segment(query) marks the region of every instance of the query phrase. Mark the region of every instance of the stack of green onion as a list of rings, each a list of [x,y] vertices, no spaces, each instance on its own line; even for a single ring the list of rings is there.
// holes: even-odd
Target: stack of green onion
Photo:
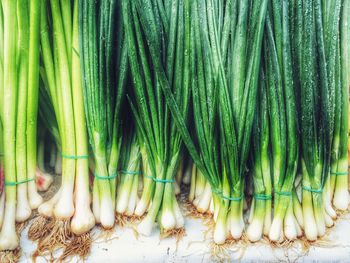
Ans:
[[[108,229],[114,227],[115,217],[116,181],[120,146],[121,142],[120,137],[120,114],[121,100],[123,97],[127,72],[127,64],[126,45],[123,39],[123,31],[121,15],[121,3],[118,1],[111,1],[104,0],[100,1],[79,1],[79,28],[81,56],[80,59],[82,65],[83,77],[84,100],[89,138],[94,158],[93,212],[95,217],[96,222],[101,224],[104,228]],[[115,67],[118,68],[118,74],[114,71]]]
[[[41,99],[46,98],[45,102],[41,101],[41,117],[44,121],[56,143],[56,147],[61,149],[62,163],[62,171],[61,184],[54,196],[39,206],[38,211],[41,215],[32,224],[28,234],[31,239],[39,239],[39,247],[46,248],[65,247],[75,235],[79,236],[87,233],[96,224],[90,207],[91,199],[89,189],[88,145],[83,99],[82,81],[81,77],[80,66],[78,24],[78,1],[71,2],[54,0],[49,2],[44,1],[40,9],[41,15],[41,32],[40,36],[41,46],[41,57],[42,65],[41,76],[43,84],[41,92]]]
[[[1,1],[2,6],[0,20],[0,24],[3,41],[1,55],[1,78],[2,82],[0,86],[2,107],[0,111],[4,143],[2,151],[5,179],[5,205],[0,235],[0,250],[13,250],[18,247],[19,242],[15,227],[15,222],[24,222],[30,217],[32,210],[37,208],[43,200],[37,192],[35,180],[37,166],[36,157],[37,120],[39,77],[39,52],[40,0],[28,1],[7,1]]]

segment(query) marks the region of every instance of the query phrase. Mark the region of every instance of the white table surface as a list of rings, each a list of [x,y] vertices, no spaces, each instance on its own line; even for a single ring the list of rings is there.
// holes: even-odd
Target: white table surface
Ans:
[[[287,248],[272,248],[267,242],[263,241],[253,244],[247,244],[243,241],[224,247],[220,256],[213,256],[214,250],[211,239],[211,234],[203,219],[186,217],[186,235],[177,243],[175,238],[160,239],[159,232],[155,226],[151,237],[137,236],[131,227],[123,227],[117,226],[109,238],[96,237],[100,234],[99,229],[95,229],[93,235],[96,239],[93,243],[90,256],[85,260],[88,262],[101,262],[105,263],[112,262],[203,262],[237,260],[241,262],[350,262],[350,214],[346,214],[339,219],[326,237],[312,245],[306,251],[300,240],[292,244]],[[26,239],[28,227],[21,233],[21,238],[22,256],[20,262],[31,262],[31,255],[35,249],[36,244]],[[37,263],[48,262],[45,258],[37,258]],[[82,260],[76,258],[72,258],[68,262],[78,262]]]

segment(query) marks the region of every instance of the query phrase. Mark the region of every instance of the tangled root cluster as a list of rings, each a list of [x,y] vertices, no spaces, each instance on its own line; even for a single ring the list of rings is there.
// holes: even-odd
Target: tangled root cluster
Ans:
[[[5,263],[13,263],[18,262],[22,254],[21,249],[19,248],[15,249],[17,250],[12,250],[0,251],[0,262]]]
[[[34,260],[38,257],[41,256],[45,257],[50,256],[50,261],[54,260],[63,261],[67,259],[72,256],[78,256],[84,260],[89,254],[91,249],[92,240],[89,232],[82,235],[78,236],[72,233],[69,220],[56,220],[40,216],[35,219],[28,232],[29,239],[34,241],[38,241],[38,245],[36,250],[32,256]],[[59,250],[63,250],[62,254],[57,258],[54,257],[54,253]]]

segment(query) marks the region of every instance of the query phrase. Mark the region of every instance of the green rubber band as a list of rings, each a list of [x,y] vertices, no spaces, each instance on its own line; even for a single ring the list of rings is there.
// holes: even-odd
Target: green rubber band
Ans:
[[[5,180],[5,186],[15,186],[26,183],[36,180],[33,178],[29,179],[27,179],[22,181],[14,182],[6,182]]]
[[[130,175],[138,175],[142,173],[139,171],[135,171],[121,170],[120,173]]]
[[[343,175],[347,175],[350,173],[348,172],[331,172],[332,175],[341,175],[339,176]]]
[[[156,182],[161,183],[173,183],[176,181],[173,179],[168,180],[170,179],[158,179],[151,176],[144,176],[147,178],[151,179],[155,182],[158,183]]]
[[[77,160],[78,159],[88,159],[89,157],[89,155],[85,154],[87,155],[67,155],[62,153],[62,158],[71,159]]]
[[[257,200],[270,200],[272,199],[272,195],[258,194],[254,194],[254,198]]]
[[[280,191],[282,192],[276,191],[275,190],[275,194],[283,196],[292,196],[292,193],[290,192],[286,192]]]
[[[99,175],[95,173],[94,175],[96,179],[105,180],[109,179],[113,179],[117,177],[118,174],[116,173],[113,174],[108,176],[104,175]]]
[[[321,189],[314,189],[310,187],[304,186],[302,186],[302,189],[306,191],[308,191],[314,193],[322,193],[323,191],[323,189],[319,188]]]
[[[243,194],[239,197],[228,197],[224,195],[221,195],[222,198],[230,201],[234,201],[238,202],[242,200],[243,196]]]

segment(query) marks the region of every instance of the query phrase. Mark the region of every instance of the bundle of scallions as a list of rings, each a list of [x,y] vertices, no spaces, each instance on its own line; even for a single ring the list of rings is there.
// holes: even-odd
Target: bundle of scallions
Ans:
[[[93,152],[94,166],[93,201],[93,211],[96,222],[101,224],[104,228],[108,229],[114,227],[115,217],[116,181],[120,147],[121,141],[120,136],[120,109],[125,87],[127,68],[126,44],[123,36],[124,32],[121,13],[121,1],[114,1],[102,0],[100,1],[79,1],[79,30],[81,55],[80,59],[82,67],[83,77],[84,101],[86,113],[86,119],[89,136],[89,141]],[[114,69],[118,67],[118,72]]]
[[[177,0],[166,3],[162,1],[155,3],[149,0],[141,1],[122,0],[122,7],[128,54],[134,87],[134,99],[129,99],[140,139],[140,149],[142,157],[144,185],[142,196],[135,210],[136,216],[142,216],[147,210],[147,214],[138,227],[138,232],[149,236],[157,216],[162,231],[167,232],[184,227],[184,220],[175,196],[174,187],[175,177],[179,164],[183,146],[180,134],[171,115],[169,108],[166,104],[166,94],[162,93],[162,86],[166,80],[170,90],[176,92],[175,99],[179,109],[179,113],[186,123],[189,108],[190,40],[189,36],[190,28],[190,5],[188,0]],[[151,59],[147,59],[150,54]]]
[[[238,5],[231,1],[221,2],[196,0],[191,2],[191,42],[192,58],[191,69],[192,97],[195,132],[195,139],[192,139],[169,84],[163,72],[161,80],[161,86],[166,96],[167,104],[171,110],[186,145],[197,167],[210,184],[213,197],[215,226],[214,235],[214,242],[221,244],[230,236],[237,240],[241,237],[244,229],[243,210],[244,190],[247,160],[255,106],[259,74],[261,46],[267,6],[267,0],[260,3],[252,1],[243,1]],[[155,56],[151,53],[153,64],[157,63]],[[160,64],[156,69],[164,71]],[[205,199],[209,205],[210,197]],[[148,43],[154,44],[149,38]],[[250,26],[253,30],[247,30]]]
[[[100,223],[100,231],[122,226],[125,219],[136,224],[139,234],[150,235],[156,222],[163,236],[184,234],[186,223],[182,210],[190,205],[194,216],[200,213],[213,219],[213,241],[221,246],[229,239],[238,240],[245,236],[253,243],[264,237],[275,243],[304,237],[312,242],[326,234],[327,227],[332,227],[340,212],[349,207],[348,147],[350,68],[350,0],[90,0],[0,0],[0,261],[11,251],[18,251],[20,223],[28,222],[36,208],[38,212],[30,223],[28,238],[38,241],[37,256],[62,248],[61,261],[73,253],[85,257],[91,245],[90,230]],[[41,195],[36,191],[49,190]]]
[[[1,150],[5,188],[4,193],[5,203],[1,212],[2,222],[0,236],[0,250],[13,250],[18,247],[19,241],[14,222],[24,222],[31,216],[32,210],[38,208],[42,201],[41,196],[37,193],[35,181],[37,166],[36,142],[39,80],[39,41],[40,19],[40,0],[28,1],[13,1],[3,0],[2,5],[0,19],[1,45],[0,60],[1,82],[0,86],[1,114]]]
[[[76,237],[81,237],[81,243],[88,237],[88,233],[95,224],[95,219],[90,208],[91,198],[89,189],[88,142],[85,118],[79,48],[78,7],[78,1],[54,1],[42,1],[40,11],[40,20],[41,32],[40,36],[41,50],[40,74],[42,82],[40,94],[40,118],[50,133],[62,159],[62,170],[61,183],[54,195],[41,204],[38,209],[40,216],[35,219],[30,228],[28,234],[30,239],[39,241],[39,250],[51,249],[65,247]]]

